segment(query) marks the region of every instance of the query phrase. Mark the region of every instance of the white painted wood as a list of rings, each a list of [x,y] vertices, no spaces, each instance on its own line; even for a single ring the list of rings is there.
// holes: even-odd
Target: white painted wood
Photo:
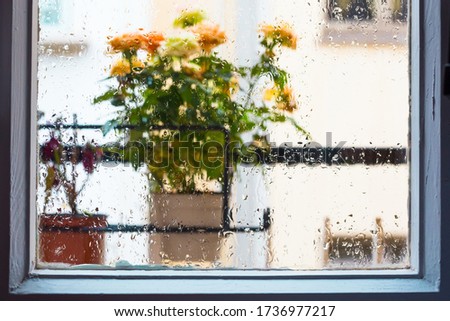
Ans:
[[[57,294],[63,294],[67,293],[76,294],[90,293],[95,294],[193,294],[197,293],[220,294],[279,293],[370,293],[374,292],[383,293],[393,292],[398,293],[425,292],[435,292],[438,288],[433,284],[421,279],[387,279],[365,280],[343,279],[335,280],[313,279],[296,281],[291,279],[277,280],[232,280],[214,279],[210,280],[196,279],[181,280],[177,279],[155,279],[151,280],[129,279],[102,279],[83,278],[79,279],[29,279],[13,292],[17,294],[34,294],[38,293]]]
[[[441,135],[440,131],[441,121],[440,117],[441,91],[441,12],[440,1],[422,1],[422,24],[421,29],[423,33],[420,45],[421,55],[421,96],[422,111],[421,118],[423,122],[421,153],[422,161],[421,185],[422,191],[420,198],[423,202],[420,207],[421,211],[420,223],[422,224],[421,245],[421,258],[423,262],[421,266],[421,272],[424,279],[439,287],[440,277],[441,225],[441,148],[440,143]],[[415,9],[420,1],[414,1]],[[417,225],[413,226],[417,230]]]
[[[410,254],[411,268],[417,272],[419,269],[419,255],[420,211],[420,198],[421,164],[420,160],[421,142],[421,132],[420,128],[421,110],[421,104],[420,59],[421,55],[420,44],[420,1],[413,0],[411,4],[410,32],[411,34],[410,48],[411,70],[410,78],[411,82],[411,107],[410,130],[411,136],[409,161],[410,159],[410,238]]]

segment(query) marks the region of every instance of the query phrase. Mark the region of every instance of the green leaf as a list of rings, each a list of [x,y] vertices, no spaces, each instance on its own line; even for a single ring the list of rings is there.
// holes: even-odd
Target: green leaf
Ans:
[[[290,117],[286,117],[286,121],[287,120],[300,132],[305,135],[308,140],[312,139],[312,138],[311,134],[296,122],[296,120]]]
[[[112,99],[116,94],[116,91],[114,89],[110,89],[112,90],[109,90],[100,96],[94,98],[93,102],[94,104],[98,104],[98,103]]]
[[[283,89],[288,82],[288,77],[287,73],[283,70],[282,70],[277,67],[272,65],[271,68],[271,74],[275,83],[279,86],[280,89]]]
[[[206,16],[203,11],[199,10],[195,11],[184,11],[178,18],[177,17],[173,23],[174,27],[184,28],[188,27],[193,26],[203,21],[206,17]]]
[[[50,191],[53,188],[56,177],[56,172],[54,168],[52,167],[47,167],[47,176],[45,180],[45,189],[46,191]]]

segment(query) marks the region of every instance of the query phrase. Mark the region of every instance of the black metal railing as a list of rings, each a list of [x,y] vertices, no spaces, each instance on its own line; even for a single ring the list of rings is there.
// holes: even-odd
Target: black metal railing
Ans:
[[[408,153],[407,148],[347,147],[315,147],[307,144],[303,147],[281,146],[265,149],[253,149],[250,161],[245,162],[245,156],[239,160],[243,165],[261,163],[270,165],[279,164],[293,165],[298,164],[304,164],[312,166],[323,164],[328,166],[339,165],[350,165],[363,164],[369,166],[387,164],[398,165],[407,163]],[[120,232],[186,233],[203,232],[247,232],[251,231],[258,232],[267,230],[270,226],[271,219],[270,214],[270,208],[264,209],[260,226],[237,227],[231,225],[232,214],[229,208],[229,196],[231,161],[239,161],[236,159],[243,156],[225,147],[224,151],[223,202],[223,223],[221,227],[182,226],[173,226],[159,227],[151,224],[139,225],[127,225],[117,224],[106,227],[96,228],[97,231]],[[146,130],[183,130],[223,131],[226,146],[230,146],[230,136],[228,131],[222,127],[216,126],[148,126],[144,128],[127,125],[121,125],[114,128],[121,130],[141,129]],[[71,129],[76,131],[81,130],[101,130],[103,125],[53,124],[38,125],[38,129]],[[102,162],[125,162],[117,150],[124,147],[117,144],[105,144],[102,157]],[[76,145],[70,146],[66,145],[65,148],[80,156],[82,147]]]
[[[128,232],[179,233],[210,232],[247,232],[251,231],[256,232],[267,230],[270,226],[270,208],[263,209],[262,223],[258,226],[237,227],[231,225],[232,214],[229,208],[229,201],[230,173],[231,167],[229,154],[229,150],[225,147],[223,167],[224,167],[222,186],[223,201],[222,208],[223,206],[222,227],[184,226],[171,226],[159,227],[152,224],[134,225],[111,224],[106,227],[94,227],[95,231],[122,232]],[[152,126],[142,127],[127,125],[115,126],[115,129],[122,130],[166,130],[189,131],[221,131],[224,135],[225,146],[230,146],[230,132],[223,127],[217,126]],[[38,126],[39,129],[71,129],[76,131],[81,130],[101,130],[103,126],[99,125],[59,124],[43,124]],[[126,162],[117,151],[124,147],[116,144],[101,146],[102,147],[107,147],[103,149],[102,161],[107,162]],[[73,145],[65,145],[64,147],[67,152],[65,154],[66,160],[73,159],[73,155],[77,155],[76,161],[80,162],[82,160],[81,151],[83,147],[76,145],[75,141]],[[92,231],[92,228],[49,228],[64,231],[68,230],[86,232]]]

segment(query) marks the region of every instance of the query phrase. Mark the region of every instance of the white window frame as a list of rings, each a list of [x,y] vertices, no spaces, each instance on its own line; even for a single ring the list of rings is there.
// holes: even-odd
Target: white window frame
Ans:
[[[36,52],[36,23],[32,1],[22,0],[1,0],[0,5],[0,31],[6,35],[5,48],[1,51],[0,66],[4,72],[0,76],[0,97],[6,97],[6,101],[0,106],[1,150],[10,150],[9,159],[5,152],[0,159],[0,191],[7,196],[0,204],[6,223],[0,225],[0,239],[1,243],[0,268],[7,273],[0,273],[0,297],[17,298],[26,295],[55,295],[64,294],[83,295],[118,294],[125,295],[196,294],[328,294],[327,298],[341,298],[343,294],[360,299],[362,292],[368,297],[382,293],[390,293],[403,299],[421,294],[439,298],[449,294],[450,281],[441,271],[450,271],[449,255],[440,249],[450,245],[450,233],[441,233],[441,224],[450,223],[445,210],[450,208],[450,202],[440,199],[450,191],[450,184],[441,184],[441,164],[450,153],[450,148],[440,140],[450,133],[445,121],[450,119],[449,100],[441,95],[441,41],[449,36],[445,27],[441,35],[441,7],[445,8],[445,0],[412,0],[411,49],[412,104],[411,131],[412,150],[411,191],[411,224],[412,270],[372,271],[307,271],[163,271],[159,272],[133,271],[75,271],[34,271],[32,259],[35,244],[31,241],[30,232],[33,228],[30,201],[35,197],[31,194],[31,169],[36,163],[31,151],[36,149],[33,136],[36,128],[32,110],[35,70],[32,59]],[[450,14],[442,11],[442,22],[448,22]],[[450,171],[443,166],[442,175],[450,178]]]

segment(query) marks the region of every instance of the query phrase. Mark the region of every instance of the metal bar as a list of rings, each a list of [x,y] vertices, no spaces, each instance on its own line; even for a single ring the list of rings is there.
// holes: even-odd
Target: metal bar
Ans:
[[[229,182],[230,176],[230,168],[229,159],[230,161],[229,155],[230,151],[228,150],[228,146],[230,146],[230,137],[229,133],[226,129],[224,132],[225,137],[224,138],[225,142],[224,155],[224,173],[223,180],[224,178],[223,191],[223,221],[222,219],[223,225],[223,231],[230,231],[230,220],[229,201],[228,196],[229,198],[229,190],[230,186]]]
[[[271,223],[270,216],[270,208],[265,208],[263,215],[263,223],[259,226],[234,227],[228,226],[227,228],[223,227],[194,226],[157,226],[153,224],[142,224],[138,225],[122,224],[111,224],[105,227],[96,226],[90,227],[54,227],[44,226],[40,227],[40,232],[83,232],[87,233],[94,232],[119,232],[130,233],[134,232],[143,233],[214,233],[233,232],[238,233],[259,232],[263,232],[269,229]]]
[[[361,164],[370,165],[389,164],[398,165],[407,163],[408,149],[402,148],[352,147],[336,149],[331,147],[323,148],[293,147],[276,147],[270,149],[270,152],[264,154],[260,153],[259,157],[261,163],[268,164],[284,163],[289,164],[296,164],[300,163],[310,165],[324,164],[329,165],[348,165]]]
[[[243,166],[253,166],[259,164],[273,165],[278,164],[285,164],[290,165],[303,164],[312,166],[323,165],[333,166],[334,165],[356,165],[360,164],[367,165],[382,165],[386,164],[395,165],[407,164],[408,160],[408,149],[404,148],[366,148],[362,147],[346,148],[342,148],[338,152],[334,152],[331,148],[312,148],[308,149],[285,147],[277,147],[271,149],[269,153],[264,153],[257,150],[258,157],[257,161],[246,162],[245,159],[238,159],[239,155],[234,155],[233,160]],[[116,151],[125,149],[125,146],[113,145],[103,145],[103,151],[102,162],[117,162],[128,163],[128,161],[121,159],[120,153]],[[78,161],[81,161],[81,154],[82,146],[75,146],[65,145],[66,162],[75,153],[78,157]],[[228,173],[226,179],[229,179],[229,171],[231,167],[229,152],[225,156],[225,165],[228,169]]]
[[[233,154],[231,159],[227,149],[225,155],[225,164],[229,170],[231,160],[234,162],[239,160],[239,164],[248,164],[252,165],[260,163],[267,164],[272,164],[281,163],[291,165],[298,164],[315,165],[319,164],[334,165],[348,165],[361,164],[370,165],[387,164],[398,165],[407,163],[408,148],[388,147],[379,148],[377,147],[343,147],[338,149],[333,147],[319,148],[308,147],[306,144],[304,147],[292,147],[282,146],[270,148],[269,152],[258,149],[254,151],[252,155],[257,157],[256,163],[254,160],[247,162],[244,158],[237,154]],[[169,126],[143,126],[121,125],[115,129],[161,130],[165,129],[172,130],[216,130],[224,132],[227,146],[229,146],[230,138],[228,131],[220,126],[207,126],[209,127],[195,125]],[[38,126],[41,129],[101,129],[103,125],[53,124],[42,124]],[[115,153],[111,151],[106,151],[104,158],[105,161],[118,161],[114,157]],[[116,144],[109,145],[111,149],[120,149],[125,147]]]
[[[163,129],[172,130],[216,130],[225,131],[226,129],[222,126],[210,125],[212,126],[190,125],[183,125],[177,126],[167,125],[148,125],[144,126],[130,125],[118,125],[113,128],[120,130],[128,129],[141,130],[165,130]],[[39,124],[37,128],[41,129],[95,129],[99,130],[103,129],[103,125],[95,124],[87,124],[81,125],[76,123],[74,124]]]
[[[152,225],[124,225],[119,224],[115,225],[110,225],[106,227],[74,228],[76,227],[44,227],[40,229],[40,232],[83,232],[87,233],[94,232],[100,233],[105,232],[116,232],[131,233],[135,232],[140,233],[212,233],[233,232],[237,233],[262,232],[266,230],[267,226],[237,227],[229,227],[226,229],[223,227],[203,227],[199,226],[179,227],[175,226],[159,227]]]

